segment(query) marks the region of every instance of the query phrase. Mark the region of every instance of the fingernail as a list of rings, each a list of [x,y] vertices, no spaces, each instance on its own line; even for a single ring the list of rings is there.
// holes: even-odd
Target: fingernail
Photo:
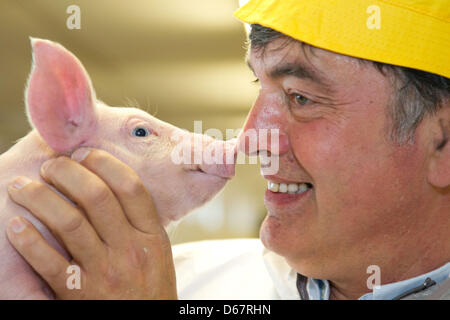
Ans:
[[[90,153],[90,149],[85,148],[81,148],[77,150],[71,155],[71,159],[72,159],[78,162],[82,162],[88,155]]]
[[[9,222],[9,229],[13,231],[15,233],[19,233],[21,232],[25,229],[26,225],[23,220],[19,217],[14,217],[16,218],[12,218]]]
[[[44,175],[50,164],[53,160],[54,159],[50,159],[46,161],[41,165],[41,174]]]
[[[11,187],[17,190],[19,190],[33,181],[29,179],[29,178],[21,176],[13,180],[10,184]]]

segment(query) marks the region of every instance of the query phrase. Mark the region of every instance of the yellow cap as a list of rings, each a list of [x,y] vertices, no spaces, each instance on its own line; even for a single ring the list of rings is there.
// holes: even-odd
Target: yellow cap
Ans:
[[[258,24],[271,28],[293,38],[323,49],[355,57],[422,70],[450,78],[450,0],[251,0],[234,13],[237,18],[247,23]]]

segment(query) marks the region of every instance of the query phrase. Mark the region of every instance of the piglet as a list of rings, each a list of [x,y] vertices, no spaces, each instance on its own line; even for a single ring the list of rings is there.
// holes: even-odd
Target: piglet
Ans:
[[[155,118],[140,109],[111,107],[97,99],[89,77],[79,60],[61,45],[50,41],[32,38],[33,64],[25,94],[27,117],[33,129],[0,157],[0,299],[48,299],[49,288],[14,249],[6,238],[7,221],[14,216],[22,216],[30,220],[42,234],[46,240],[68,259],[69,255],[46,228],[25,209],[11,201],[7,192],[7,184],[15,177],[21,175],[43,182],[39,173],[40,167],[45,160],[62,155],[69,155],[76,149],[83,146],[103,149],[129,165],[136,171],[151,194],[163,225],[179,219],[193,209],[202,205],[219,192],[234,174],[235,141],[218,141],[206,136],[190,133]],[[214,150],[215,154],[205,161],[205,150]]]

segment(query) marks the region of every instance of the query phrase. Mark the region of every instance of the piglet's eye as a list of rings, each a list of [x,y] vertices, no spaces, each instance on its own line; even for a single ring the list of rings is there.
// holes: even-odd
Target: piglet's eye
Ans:
[[[146,137],[151,134],[150,133],[149,130],[143,127],[137,127],[132,130],[131,134],[136,137]]]

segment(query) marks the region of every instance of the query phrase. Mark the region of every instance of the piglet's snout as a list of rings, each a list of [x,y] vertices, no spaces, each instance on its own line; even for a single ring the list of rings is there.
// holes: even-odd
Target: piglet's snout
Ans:
[[[225,178],[232,178],[235,174],[235,166],[237,155],[237,139],[235,139],[224,141],[209,139],[205,139],[202,144],[202,148],[193,150],[194,155],[193,159],[199,159],[199,161],[190,165],[185,169],[200,171],[215,176]]]
[[[203,161],[199,168],[205,173],[217,176],[224,178],[232,178],[235,174],[235,165],[237,154],[237,139],[226,141],[221,141],[215,140],[209,144],[207,148],[203,151]]]

